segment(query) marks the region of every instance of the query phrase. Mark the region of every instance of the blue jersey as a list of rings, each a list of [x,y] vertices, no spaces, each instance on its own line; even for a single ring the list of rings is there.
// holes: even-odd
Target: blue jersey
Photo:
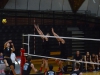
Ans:
[[[32,68],[31,67],[31,62],[26,62],[24,65],[22,75],[30,75],[30,72]]]
[[[55,75],[55,72],[53,71],[47,71],[47,75]]]

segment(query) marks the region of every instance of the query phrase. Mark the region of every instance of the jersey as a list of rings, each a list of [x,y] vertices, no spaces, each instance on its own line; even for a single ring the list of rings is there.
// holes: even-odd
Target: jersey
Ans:
[[[90,61],[90,55],[86,55],[86,61]]]
[[[59,48],[61,53],[60,56],[62,58],[66,58],[67,53],[66,48],[66,44],[65,43],[63,44],[60,42]]]
[[[10,57],[11,53],[11,48],[5,48],[4,51],[4,56]]]
[[[26,62],[24,65],[22,75],[30,75],[30,72],[32,68],[31,67],[31,62]]]
[[[11,56],[10,57],[12,61],[12,63],[15,63],[16,56],[15,53],[11,53]]]
[[[55,72],[53,71],[47,71],[47,75],[55,75]]]
[[[79,55],[75,54],[73,58],[73,59],[77,60],[81,60],[82,59],[82,55],[80,53]]]
[[[43,50],[43,55],[49,56],[50,55],[49,52],[50,48],[49,41],[45,41],[45,39],[42,46]]]
[[[91,56],[91,60],[94,62],[96,62],[96,56]]]
[[[79,71],[74,71],[69,75],[78,75],[82,72]]]
[[[98,60],[100,60],[100,55],[98,55]]]

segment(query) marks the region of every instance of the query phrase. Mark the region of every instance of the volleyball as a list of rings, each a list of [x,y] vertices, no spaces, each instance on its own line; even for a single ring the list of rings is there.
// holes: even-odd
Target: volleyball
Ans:
[[[2,23],[4,24],[8,22],[7,21],[6,19],[2,19]]]

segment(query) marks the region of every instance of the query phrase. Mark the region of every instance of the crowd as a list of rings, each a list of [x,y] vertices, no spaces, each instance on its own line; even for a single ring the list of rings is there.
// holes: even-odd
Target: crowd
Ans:
[[[92,71],[96,71],[100,70],[100,64],[99,66],[100,60],[100,52],[98,52],[98,54],[93,53],[91,54],[87,51],[85,55],[82,56],[82,54],[80,54],[80,51],[76,51],[76,53],[73,57],[74,60],[79,61],[84,61],[82,62],[80,62],[80,71],[83,71],[81,72],[85,71],[86,72],[91,69]],[[74,68],[74,63],[76,62],[73,62],[73,70]],[[91,63],[82,63],[84,62],[91,62]],[[94,63],[99,63],[97,64],[92,64],[92,62]],[[84,68],[85,66],[85,70]]]

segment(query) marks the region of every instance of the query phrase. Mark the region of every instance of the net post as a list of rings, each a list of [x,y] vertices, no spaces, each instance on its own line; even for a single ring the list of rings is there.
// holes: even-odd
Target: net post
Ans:
[[[20,67],[21,65],[20,71],[21,75],[22,75],[22,73],[23,67],[26,61],[26,59],[24,55],[25,51],[25,49],[23,48],[20,49],[21,57],[21,63]]]
[[[28,54],[30,54],[30,46],[29,48],[30,43],[29,45],[30,39],[30,35],[28,33]]]

